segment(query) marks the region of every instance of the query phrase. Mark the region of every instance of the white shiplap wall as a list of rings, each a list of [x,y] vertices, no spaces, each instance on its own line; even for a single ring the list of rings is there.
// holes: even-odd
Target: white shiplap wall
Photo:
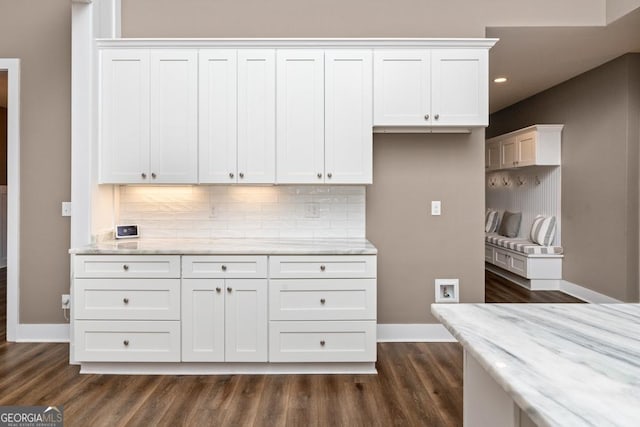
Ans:
[[[557,166],[551,167],[536,166],[515,170],[494,172],[486,174],[486,207],[502,212],[506,210],[514,212],[522,212],[522,221],[518,237],[528,237],[533,220],[537,215],[556,216],[558,227],[554,245],[561,245],[561,168]]]
[[[270,238],[307,237],[365,238],[365,186],[197,186],[121,186],[119,190],[119,206],[115,220],[121,224],[139,224],[142,237],[153,238],[167,238],[266,237]]]

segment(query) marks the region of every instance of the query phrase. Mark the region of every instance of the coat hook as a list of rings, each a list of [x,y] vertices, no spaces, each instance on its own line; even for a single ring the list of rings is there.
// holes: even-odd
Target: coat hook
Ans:
[[[538,176],[536,174],[535,179],[535,183],[536,185],[540,185],[541,182]]]
[[[525,179],[520,176],[517,177],[518,185],[520,186],[524,185],[526,183],[526,179]]]
[[[509,182],[508,178],[504,177],[503,178],[503,185],[505,186],[509,186],[510,182]]]

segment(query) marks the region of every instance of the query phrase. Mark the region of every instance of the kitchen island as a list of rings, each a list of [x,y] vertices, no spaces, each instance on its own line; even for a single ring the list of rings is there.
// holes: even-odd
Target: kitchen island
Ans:
[[[539,426],[640,426],[640,304],[484,304],[434,305],[431,311],[458,340],[464,349],[464,427]]]

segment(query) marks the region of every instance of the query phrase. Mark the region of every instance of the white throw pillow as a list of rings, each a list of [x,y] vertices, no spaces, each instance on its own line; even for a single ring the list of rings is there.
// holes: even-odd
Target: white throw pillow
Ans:
[[[550,246],[553,242],[555,237],[557,225],[555,216],[546,217],[539,215],[533,221],[529,239],[533,242],[543,246]]]

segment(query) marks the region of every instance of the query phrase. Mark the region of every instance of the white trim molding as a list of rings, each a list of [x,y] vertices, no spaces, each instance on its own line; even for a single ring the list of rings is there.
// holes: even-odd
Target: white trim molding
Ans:
[[[55,342],[68,343],[69,341],[70,333],[69,324],[19,324],[17,330],[17,335],[16,342]]]
[[[6,312],[7,319],[6,332],[6,341],[14,341],[18,338],[19,309],[20,245],[20,237],[19,233],[20,227],[20,59],[0,59],[0,70],[6,70],[8,74],[7,130],[7,294],[6,299],[7,303]]]
[[[447,330],[442,324],[437,323],[435,324],[377,324],[377,342],[458,342]]]
[[[114,39],[97,39],[97,47],[102,49],[111,48],[243,48],[339,48],[382,48],[389,49],[398,48],[402,49],[413,48],[443,49],[450,48],[489,49],[499,40],[494,38],[455,38],[451,39],[443,38],[303,38],[299,39],[291,38],[210,38],[182,39],[168,38],[147,39],[141,38],[132,39],[122,38]]]
[[[585,287],[565,280],[561,280],[559,286],[559,290],[567,294],[583,300],[589,303],[599,304],[622,303],[624,302],[592,290]]]

